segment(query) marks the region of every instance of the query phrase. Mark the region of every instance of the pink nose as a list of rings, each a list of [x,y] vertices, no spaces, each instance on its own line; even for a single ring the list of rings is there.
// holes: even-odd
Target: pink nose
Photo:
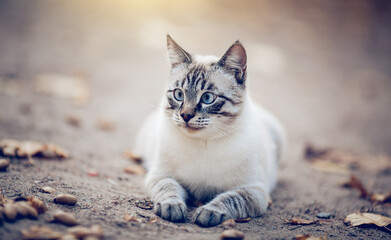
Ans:
[[[186,114],[182,113],[181,116],[186,123],[190,121],[194,116],[193,114]]]

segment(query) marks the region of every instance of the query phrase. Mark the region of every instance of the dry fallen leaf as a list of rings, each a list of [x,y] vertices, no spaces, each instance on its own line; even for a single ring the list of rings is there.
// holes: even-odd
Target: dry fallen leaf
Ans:
[[[339,166],[345,169],[350,169],[359,167],[367,172],[377,172],[384,171],[384,169],[391,169],[391,157],[383,154],[365,154],[358,154],[333,148],[321,148],[315,147],[308,143],[305,149],[304,154],[305,159],[311,163],[315,161],[322,161],[335,163],[334,166]],[[328,166],[326,167],[329,172],[335,172],[336,170],[334,167]],[[322,168],[317,168],[320,170]]]
[[[89,86],[87,82],[84,78],[75,76],[67,76],[55,74],[42,74],[37,77],[35,84],[35,90],[39,93],[58,96],[72,99],[76,104],[82,105],[86,103],[89,99],[90,95],[90,91]]]
[[[287,220],[289,219],[284,219],[285,222],[293,225],[309,225],[316,224],[320,222],[320,220],[309,220],[301,219],[294,217],[294,218]]]
[[[371,197],[371,201],[377,203],[391,203],[391,192],[386,195],[384,194],[372,194]]]
[[[316,237],[309,235],[296,235],[298,236],[294,236],[296,237],[292,239],[297,240],[326,240],[328,239],[327,235],[322,236],[320,237]]]
[[[49,239],[57,239],[61,237],[61,235],[60,233],[53,230],[48,227],[44,226],[32,226],[30,229],[26,230],[22,230],[23,239],[26,240],[31,240],[44,239],[42,240]]]
[[[349,182],[343,184],[344,187],[348,187],[356,189],[360,192],[360,197],[366,198],[366,197],[370,196],[369,192],[368,191],[364,186],[360,180],[354,175],[351,175]]]
[[[126,151],[125,152],[125,156],[130,159],[137,164],[141,164],[142,162],[142,158],[134,153],[133,151],[128,150]]]
[[[68,158],[69,156],[68,152],[64,149],[54,144],[44,144],[39,142],[33,141],[18,141],[10,139],[5,139],[0,141],[0,150],[5,156],[28,157],[32,157],[36,156],[48,158]]]
[[[344,220],[345,223],[349,223],[352,226],[371,225],[371,224],[375,225],[379,227],[383,227],[390,231],[391,231],[391,229],[387,226],[391,224],[391,218],[376,214],[370,213],[355,213],[348,215]]]
[[[139,175],[143,175],[147,172],[145,170],[142,166],[136,165],[131,165],[133,166],[129,166],[124,169],[125,172],[130,174]]]

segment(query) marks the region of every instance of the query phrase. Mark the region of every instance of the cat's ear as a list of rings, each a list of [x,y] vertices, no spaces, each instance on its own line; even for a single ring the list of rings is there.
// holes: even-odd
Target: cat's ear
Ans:
[[[176,67],[176,66],[184,63],[188,64],[192,62],[192,59],[190,54],[188,53],[183,49],[172,39],[170,35],[167,34],[167,46],[170,63],[172,68]]]
[[[219,59],[218,65],[224,68],[229,72],[235,76],[235,78],[239,84],[243,84],[244,83],[246,79],[247,57],[245,49],[239,41],[236,41],[227,51],[220,60]]]

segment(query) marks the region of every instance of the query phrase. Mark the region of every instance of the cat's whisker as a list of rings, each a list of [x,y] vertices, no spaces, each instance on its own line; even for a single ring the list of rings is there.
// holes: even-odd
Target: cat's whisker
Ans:
[[[153,104],[153,103],[138,99],[136,101],[139,103],[149,107],[151,107],[155,110],[157,110],[161,108],[162,107],[158,104]]]

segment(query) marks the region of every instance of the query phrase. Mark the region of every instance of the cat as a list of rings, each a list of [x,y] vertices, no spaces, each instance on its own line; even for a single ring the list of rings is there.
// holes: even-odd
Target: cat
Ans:
[[[145,186],[154,204],[154,212],[163,219],[174,222],[182,222],[187,220],[187,199],[193,199],[206,203],[195,211],[191,221],[203,227],[215,226],[228,219],[255,217],[261,216],[267,209],[271,191],[277,182],[278,163],[285,144],[285,131],[276,118],[253,102],[247,92],[247,56],[243,45],[237,40],[222,57],[190,55],[167,34],[167,45],[170,65],[171,65],[169,82],[159,110],[155,112],[146,120],[137,137],[135,150],[145,161],[145,167],[149,170],[146,177]]]

